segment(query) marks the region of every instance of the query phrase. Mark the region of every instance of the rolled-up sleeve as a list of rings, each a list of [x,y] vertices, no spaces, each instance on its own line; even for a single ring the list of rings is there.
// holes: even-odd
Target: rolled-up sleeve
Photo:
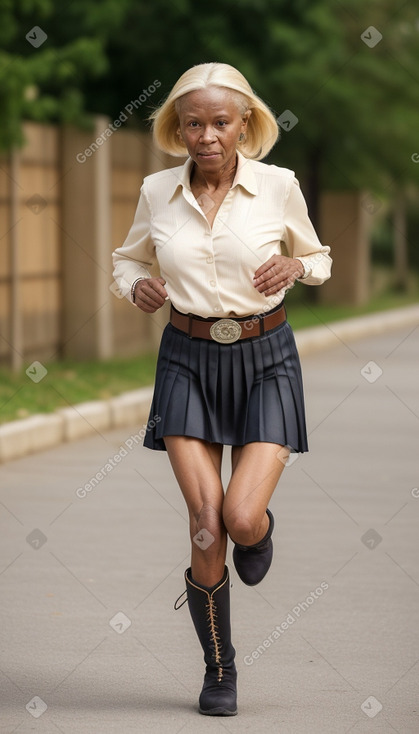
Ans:
[[[151,277],[147,268],[153,265],[155,261],[155,248],[150,234],[151,214],[145,191],[142,186],[133,223],[126,239],[122,246],[115,249],[112,255],[114,269],[113,276],[120,290],[127,298],[131,301],[131,287],[135,280],[141,277]]]
[[[294,178],[285,206],[284,219],[284,240],[289,256],[299,260],[311,268],[311,273],[299,280],[308,285],[320,285],[331,276],[332,259],[329,255],[330,247],[321,244],[308,214],[307,206],[299,185],[298,179]]]

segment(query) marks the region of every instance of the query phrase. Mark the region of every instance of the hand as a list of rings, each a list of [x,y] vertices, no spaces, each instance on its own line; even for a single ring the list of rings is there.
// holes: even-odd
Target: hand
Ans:
[[[166,281],[161,277],[156,278],[149,278],[140,280],[135,286],[134,297],[134,303],[143,311],[147,313],[153,313],[163,306],[168,297],[167,291],[164,287]]]
[[[304,273],[304,269],[303,264],[299,260],[280,255],[274,255],[256,270],[253,281],[253,286],[267,297],[273,295],[285,288],[290,289],[294,284],[295,280],[301,277]]]

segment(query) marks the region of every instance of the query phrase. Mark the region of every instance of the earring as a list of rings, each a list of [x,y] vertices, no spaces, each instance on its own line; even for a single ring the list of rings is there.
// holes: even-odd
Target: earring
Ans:
[[[239,140],[239,142],[242,142],[243,141],[245,137],[244,133],[240,133]]]

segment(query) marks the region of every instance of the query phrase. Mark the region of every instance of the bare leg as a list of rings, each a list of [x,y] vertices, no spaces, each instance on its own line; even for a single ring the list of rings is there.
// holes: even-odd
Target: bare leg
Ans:
[[[192,543],[191,561],[192,577],[197,583],[207,586],[213,586],[220,580],[224,572],[227,542],[227,535],[222,516],[224,493],[221,480],[221,466],[223,446],[184,436],[165,436],[164,439],[170,462],[188,507],[190,523],[190,535]]]
[[[232,454],[232,475],[226,493],[223,505],[223,517],[225,526],[233,542],[245,545],[253,545],[263,538],[269,528],[269,519],[266,513],[266,509],[284,468],[289,452],[287,448],[273,443],[253,442],[240,447],[233,447]]]

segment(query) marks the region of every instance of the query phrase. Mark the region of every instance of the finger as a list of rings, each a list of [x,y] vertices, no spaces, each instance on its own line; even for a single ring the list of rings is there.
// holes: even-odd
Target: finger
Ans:
[[[164,299],[168,296],[167,292],[164,286],[165,281],[162,279],[158,278],[148,281],[143,284],[143,288],[145,289],[147,294],[149,294],[149,288]],[[162,280],[164,283],[159,282]]]
[[[275,261],[273,257],[272,257],[264,263],[255,271],[254,276],[254,280],[256,280],[261,277],[265,275],[267,271],[269,271],[272,267],[274,265]]]
[[[141,310],[146,313],[154,313],[159,309],[151,307],[142,305],[138,303],[136,303],[137,307]]]
[[[266,297],[274,295],[282,291],[287,291],[294,287],[296,280],[288,278],[267,289],[262,293]]]
[[[268,294],[266,293],[272,294],[283,288],[290,288],[294,284],[295,280],[294,275],[289,273],[285,274],[281,273],[280,275],[276,275],[267,281],[266,281],[256,288],[261,293]]]
[[[260,292],[264,291],[268,288],[272,287],[278,282],[278,278],[283,278],[282,274],[271,270],[270,273],[266,273],[262,278],[254,283],[255,288]]]
[[[145,285],[141,290],[139,295],[136,298],[136,302],[155,308],[159,308],[165,303],[165,298],[150,288],[146,289]]]
[[[137,297],[135,306],[136,305],[143,311],[149,313],[153,313],[158,310],[161,306],[162,304],[161,305],[157,305],[148,300],[142,299],[138,299]]]
[[[156,279],[158,283],[162,285],[163,287],[166,283],[166,280],[162,277],[160,277]],[[166,290],[164,289],[163,288],[165,295],[165,300],[168,300],[169,298],[169,297]]]
[[[285,286],[279,287],[281,286],[276,286],[267,290],[263,293],[264,297],[270,297],[279,293],[284,290],[288,290],[290,286]]]
[[[138,287],[139,292],[144,294],[153,299],[160,298],[165,300],[168,294],[166,290],[163,285],[159,281],[159,279],[151,279],[147,280],[141,281]],[[158,302],[156,299],[156,303]]]
[[[161,306],[164,301],[163,297],[155,291],[151,284],[142,281],[136,290],[135,299],[136,303],[145,304],[157,308]]]

